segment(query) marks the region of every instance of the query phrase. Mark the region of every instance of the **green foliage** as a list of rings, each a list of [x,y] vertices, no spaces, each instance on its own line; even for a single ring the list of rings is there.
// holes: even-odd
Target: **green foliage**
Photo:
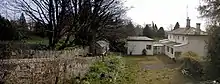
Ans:
[[[86,82],[90,84],[113,84],[120,83],[117,81],[121,80],[118,78],[120,78],[120,74],[123,67],[122,59],[119,57],[117,57],[113,55],[112,56],[106,57],[105,56],[104,61],[98,61],[93,64],[90,68],[90,71],[85,75],[87,76],[79,80],[81,84],[86,84],[81,82]]]
[[[38,21],[39,22],[36,22],[34,26],[35,32],[34,30],[35,35],[39,36],[43,38],[46,37],[46,33],[47,34],[45,30],[46,30],[46,28],[42,23]]]
[[[143,29],[141,25],[137,25],[135,28],[136,35],[138,36],[142,36],[143,34]]]
[[[185,58],[189,58],[197,61],[201,61],[202,58],[200,57],[195,53],[191,51],[187,51],[189,52],[183,53],[184,54],[180,57]]]
[[[203,68],[204,68],[201,63],[199,57],[196,53],[190,51],[188,52],[187,52],[182,55],[182,59],[181,59],[183,63],[181,69],[182,70],[186,70],[188,72],[187,75],[189,77],[197,80],[201,80],[204,72],[203,73]]]
[[[65,42],[64,40],[61,40],[56,44],[56,48],[54,49],[58,50]]]
[[[178,22],[177,22],[174,27],[174,30],[180,28],[180,26]]]
[[[7,40],[5,41],[15,40],[16,39],[15,36],[17,36],[16,33],[16,29],[13,27],[11,22],[0,15],[0,40],[5,40],[3,41]]]
[[[24,39],[28,37],[27,33],[28,31],[28,25],[27,25],[25,17],[23,13],[22,13],[19,20],[18,19],[18,23],[15,24],[17,25],[13,25],[17,28],[17,32],[19,35],[20,36],[19,39]]]
[[[155,25],[153,29],[156,33],[158,30],[158,28],[156,24]]]
[[[220,33],[220,27],[218,26],[212,26],[210,31],[208,32],[210,33],[208,45],[208,60],[207,58],[208,63],[206,64],[208,64],[208,68],[206,69],[210,69],[209,72],[216,72],[214,73],[210,73],[211,77],[214,79],[220,77],[220,74],[214,74],[220,72],[220,65],[219,67],[220,63],[220,51],[219,53],[220,49],[220,45],[219,41],[220,43],[220,38],[219,33],[220,35],[219,31]]]
[[[126,52],[127,48],[125,46],[126,42],[125,44],[125,41],[110,41],[110,51],[117,52],[126,53],[127,51]]]
[[[206,18],[209,20],[211,20],[212,23],[216,23],[217,21],[217,23],[220,22],[220,13],[219,9],[220,5],[219,6],[220,2],[219,0],[202,0],[204,4],[199,6],[198,9],[201,15],[201,17]]]
[[[147,24],[143,30],[143,35],[149,37],[153,37],[153,31]]]
[[[130,22],[125,26],[126,30],[128,36],[136,36],[135,28],[132,22]]]
[[[165,36],[165,32],[163,27],[160,27],[158,31],[157,32],[159,38],[164,38]]]
[[[210,23],[212,24],[210,24],[208,33],[209,33],[208,49],[208,53],[207,66],[206,68],[208,72],[211,72],[207,75],[209,75],[210,79],[215,79],[220,77],[220,74],[216,74],[216,73],[220,73],[220,51],[219,53],[220,49],[220,28],[218,23],[220,22],[220,10],[219,12],[220,4],[219,6],[220,2],[219,0],[203,0],[204,2],[202,3],[205,3],[198,8],[198,9],[200,13],[203,18],[207,18]]]

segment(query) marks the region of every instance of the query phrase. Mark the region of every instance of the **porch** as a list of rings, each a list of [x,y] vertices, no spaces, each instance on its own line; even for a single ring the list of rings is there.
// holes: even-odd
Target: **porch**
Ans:
[[[175,42],[167,40],[166,38],[165,40],[161,40],[160,43],[163,44],[163,50],[164,48],[163,53],[164,54],[166,55],[170,58],[177,58],[182,54],[182,50],[181,46],[182,48],[185,44]]]

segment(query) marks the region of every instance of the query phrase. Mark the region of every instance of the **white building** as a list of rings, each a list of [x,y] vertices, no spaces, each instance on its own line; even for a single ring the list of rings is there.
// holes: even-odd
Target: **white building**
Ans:
[[[174,58],[179,56],[183,53],[190,51],[191,51],[199,55],[200,56],[206,56],[207,54],[206,41],[207,43],[208,38],[208,34],[200,29],[200,23],[196,23],[196,28],[190,26],[190,20],[188,16],[186,27],[182,28],[180,28],[173,30],[169,32],[168,33],[168,39],[160,40],[159,42],[164,45],[164,54],[170,57],[170,58]]]
[[[149,55],[153,55],[153,42],[154,40],[150,38],[142,36],[131,36],[127,38],[127,54],[130,55],[142,55],[143,53],[142,52],[145,48],[146,50],[146,54]]]

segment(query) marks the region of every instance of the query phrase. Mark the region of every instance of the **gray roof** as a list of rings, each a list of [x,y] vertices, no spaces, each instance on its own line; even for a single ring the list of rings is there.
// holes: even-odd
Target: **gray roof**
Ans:
[[[101,47],[108,46],[110,44],[108,42],[104,41],[97,41],[96,43],[100,45]]]
[[[130,36],[126,39],[129,41],[154,41],[154,39],[148,38],[150,37],[140,36]]]
[[[199,34],[196,34],[196,28],[192,27],[190,28],[186,29],[188,28],[179,28],[168,32],[168,33],[175,34],[189,35],[197,35]],[[206,32],[201,30],[199,35],[207,35],[209,34],[207,33]]]
[[[187,44],[182,43],[184,44],[180,43],[176,43],[178,42],[169,41],[168,39],[164,39],[159,41],[162,45],[163,44],[167,46],[176,47],[182,46]]]

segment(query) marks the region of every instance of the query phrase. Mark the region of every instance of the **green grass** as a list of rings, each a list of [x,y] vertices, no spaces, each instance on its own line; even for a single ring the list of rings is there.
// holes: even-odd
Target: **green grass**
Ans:
[[[47,45],[49,42],[50,41],[46,38],[42,38],[37,36],[31,36],[30,39],[26,40],[26,43],[31,44],[43,44]]]
[[[128,80],[126,80],[125,79],[124,84],[184,84],[184,82],[188,81],[179,73],[178,69],[179,69],[178,67],[174,68],[166,68],[152,69],[148,70],[143,69],[143,66],[150,65],[160,65],[165,63],[157,58],[156,56],[148,56],[150,57],[144,56],[130,56],[126,57],[126,55],[124,58],[126,67],[125,72],[125,74],[128,74],[124,77],[127,77]],[[169,59],[165,59],[163,60],[167,60]]]

